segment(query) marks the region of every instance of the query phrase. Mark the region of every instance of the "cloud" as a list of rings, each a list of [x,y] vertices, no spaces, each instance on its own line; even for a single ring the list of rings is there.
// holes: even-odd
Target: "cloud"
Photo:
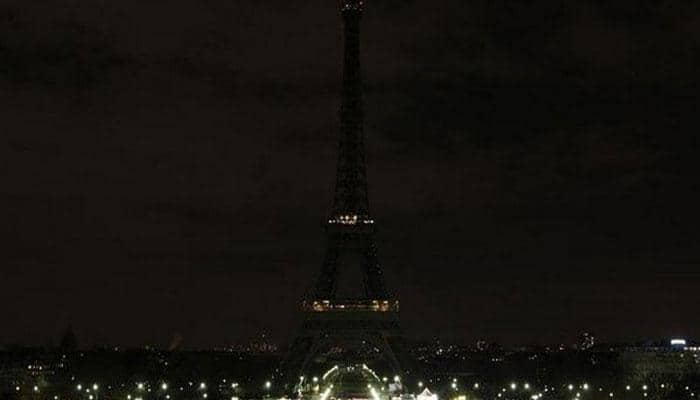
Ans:
[[[5,178],[0,203],[9,270],[26,272],[1,281],[10,306],[29,295],[22,288],[32,288],[28,313],[47,316],[51,282],[35,279],[52,267],[64,306],[88,315],[102,307],[117,312],[124,301],[134,308],[146,304],[134,317],[148,337],[171,338],[160,326],[167,326],[198,343],[219,344],[227,338],[183,331],[178,319],[197,320],[201,307],[221,306],[220,312],[194,330],[235,319],[250,322],[249,333],[227,323],[230,335],[246,335],[266,324],[287,333],[297,299],[320,266],[323,253],[322,223],[330,200],[335,166],[341,54],[340,18],[334,1],[91,2],[54,0],[30,3],[14,0],[0,8],[0,87],[11,95],[2,99],[4,137],[0,141],[0,170]],[[408,296],[408,319],[441,313],[412,312],[451,303],[456,311],[484,310],[478,317],[502,327],[516,318],[507,308],[535,297],[528,287],[550,288],[536,304],[563,301],[541,314],[558,318],[574,309],[584,313],[600,305],[592,296],[611,296],[616,312],[628,307],[606,288],[594,295],[595,281],[629,273],[651,279],[661,271],[680,271],[698,263],[695,252],[698,192],[696,187],[697,19],[691,5],[671,7],[629,1],[585,3],[448,0],[369,2],[363,26],[363,64],[366,81],[366,124],[370,186],[382,259],[391,285]],[[643,293],[639,309],[672,301],[634,287],[621,287],[629,295]],[[434,319],[442,329],[469,337],[472,328]],[[115,326],[110,340],[139,343],[140,338]],[[149,316],[169,307],[184,311],[149,323]],[[582,276],[590,279],[571,302],[570,289]],[[24,332],[22,316],[11,310],[18,332]],[[499,288],[502,277],[519,280],[514,286]],[[493,300],[500,306],[492,312],[484,305]],[[560,318],[561,329],[578,329]],[[263,286],[278,294],[264,297]],[[273,315],[256,315],[259,306]],[[83,298],[100,298],[87,306]]]

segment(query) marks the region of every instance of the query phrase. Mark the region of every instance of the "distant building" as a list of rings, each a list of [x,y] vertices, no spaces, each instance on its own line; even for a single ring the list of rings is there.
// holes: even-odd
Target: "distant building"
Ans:
[[[77,350],[77,339],[75,334],[73,331],[72,327],[69,326],[62,337],[59,345],[59,349],[64,352],[73,352]]]
[[[648,345],[627,347],[620,352],[626,379],[650,382],[655,380],[672,382],[683,377],[690,376],[700,377],[700,355],[683,339],[674,339],[669,341],[653,343]]]

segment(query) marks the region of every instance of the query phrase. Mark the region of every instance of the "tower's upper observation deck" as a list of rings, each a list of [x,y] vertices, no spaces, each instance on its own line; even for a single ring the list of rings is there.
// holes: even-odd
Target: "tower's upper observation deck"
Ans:
[[[341,10],[342,12],[346,12],[353,11],[360,12],[363,10],[364,2],[363,0],[341,0],[340,3]]]

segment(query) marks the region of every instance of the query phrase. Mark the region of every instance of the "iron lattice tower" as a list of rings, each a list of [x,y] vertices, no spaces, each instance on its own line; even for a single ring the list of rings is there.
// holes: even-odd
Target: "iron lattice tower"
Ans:
[[[364,5],[362,0],[341,0],[340,6],[344,27],[344,57],[337,172],[333,202],[326,226],[327,245],[321,273],[315,286],[304,302],[305,321],[286,361],[284,370],[288,377],[301,376],[313,369],[312,365],[329,347],[371,346],[375,353],[381,354],[384,364],[397,373],[401,371],[397,356],[400,338],[398,319],[399,304],[388,293],[378,260],[375,242],[375,225],[369,209],[364,143],[361,70],[360,65],[360,23]],[[339,276],[353,269],[360,271],[362,276],[361,288],[353,296],[344,296],[339,287]]]
[[[343,78],[340,117],[340,132],[336,181],[332,210],[327,225],[327,250],[322,271],[314,296],[314,300],[336,300],[339,268],[339,258],[343,252],[362,251],[362,268],[364,275],[364,297],[371,299],[387,299],[388,295],[378,262],[376,249],[374,243],[374,221],[370,218],[365,159],[362,99],[362,84],[360,64],[360,37],[359,32],[363,1],[345,0],[340,4],[344,23],[344,37],[345,41]]]

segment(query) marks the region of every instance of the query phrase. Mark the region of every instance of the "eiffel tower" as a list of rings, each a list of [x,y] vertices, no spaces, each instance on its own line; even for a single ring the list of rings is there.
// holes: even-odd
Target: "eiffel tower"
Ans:
[[[400,373],[401,367],[395,348],[400,347],[399,304],[387,291],[375,248],[375,222],[370,215],[368,196],[363,133],[362,86],[360,66],[360,22],[364,5],[362,0],[341,0],[340,9],[344,25],[344,60],[337,173],[332,210],[326,224],[327,246],[321,273],[314,288],[303,304],[304,324],[292,347],[283,369],[289,378],[304,376],[333,364],[331,353],[340,354],[345,362],[367,362],[368,355],[392,373]]]

